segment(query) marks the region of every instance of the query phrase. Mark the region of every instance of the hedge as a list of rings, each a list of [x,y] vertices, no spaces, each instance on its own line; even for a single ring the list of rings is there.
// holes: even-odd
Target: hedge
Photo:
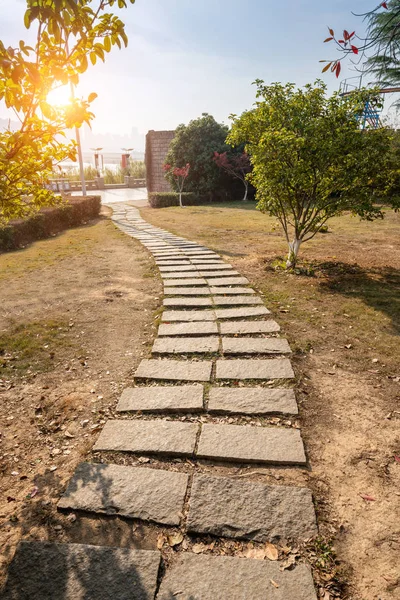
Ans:
[[[100,196],[89,196],[85,197],[72,197],[59,206],[42,209],[30,218],[11,221],[6,225],[0,228],[0,251],[13,250],[24,246],[33,241],[46,238],[58,233],[66,229],[83,224],[99,215],[101,206],[101,200]]]
[[[170,206],[179,206],[179,194],[175,192],[153,192],[149,194],[149,203],[152,208],[162,208]],[[192,192],[182,192],[182,202],[184,206],[194,205],[198,205],[206,203],[210,203],[208,197],[203,196],[199,196]]]

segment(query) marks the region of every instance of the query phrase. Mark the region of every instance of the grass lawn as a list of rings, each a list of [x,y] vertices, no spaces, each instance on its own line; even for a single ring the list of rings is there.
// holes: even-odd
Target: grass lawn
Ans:
[[[307,476],[315,494],[321,530],[331,540],[340,561],[343,577],[350,585],[347,597],[356,600],[390,600],[400,597],[400,579],[396,567],[400,545],[400,530],[396,515],[400,514],[400,462],[395,457],[400,457],[400,342],[400,214],[387,210],[385,220],[369,223],[348,215],[330,220],[328,233],[320,234],[301,248],[299,274],[287,273],[277,267],[286,256],[287,247],[278,223],[255,209],[254,203],[241,202],[197,207],[155,209],[143,208],[140,213],[149,222],[214,249],[251,281],[262,294],[295,351],[302,430],[313,470]]]

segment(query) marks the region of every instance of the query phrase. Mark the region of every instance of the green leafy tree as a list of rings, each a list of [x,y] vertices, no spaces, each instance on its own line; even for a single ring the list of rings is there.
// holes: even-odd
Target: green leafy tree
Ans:
[[[220,170],[213,159],[214,152],[222,153],[229,149],[225,142],[228,132],[228,127],[218,123],[211,115],[204,113],[201,117],[192,121],[187,125],[182,124],[178,126],[175,136],[170,145],[168,153],[164,162],[172,167],[165,175],[174,190],[178,191],[176,179],[173,174],[173,168],[183,168],[189,162],[190,170],[185,183],[186,191],[201,194],[207,194],[211,196],[221,190],[222,180]]]
[[[258,79],[257,84],[257,99],[254,109],[244,113],[240,117],[232,116],[233,124],[228,140],[232,144],[246,143],[246,149],[254,169],[249,177],[256,189],[257,206],[260,210],[276,217],[282,226],[289,247],[287,267],[295,267],[301,244],[313,238],[331,217],[349,211],[365,219],[372,220],[383,216],[382,211],[373,203],[384,191],[390,171],[390,131],[384,128],[361,131],[358,119],[363,110],[366,96],[370,95],[371,90],[362,90],[343,98],[337,93],[327,97],[325,84],[320,81],[297,90],[294,85],[276,83],[268,86]]]
[[[129,2],[133,4],[135,0],[28,0],[24,21],[26,27],[35,30],[35,44],[29,47],[22,39],[13,47],[6,47],[0,40],[0,99],[17,117],[20,125],[17,131],[7,130],[0,133],[0,220],[4,222],[12,218],[22,217],[41,207],[55,202],[55,196],[43,186],[51,175],[53,167],[67,158],[75,159],[76,149],[74,143],[62,143],[62,137],[66,129],[89,123],[94,116],[89,107],[97,96],[94,92],[86,99],[75,99],[63,107],[54,107],[47,100],[48,94],[59,86],[79,83],[80,75],[86,71],[90,62],[94,65],[99,59],[103,61],[114,45],[120,48],[128,42],[123,23],[117,15],[106,11],[112,7],[126,8]]]

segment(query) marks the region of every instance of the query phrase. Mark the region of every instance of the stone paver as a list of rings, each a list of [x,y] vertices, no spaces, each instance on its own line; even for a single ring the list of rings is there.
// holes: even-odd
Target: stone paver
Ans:
[[[192,323],[160,324],[158,332],[158,336],[174,336],[181,335],[190,336],[188,335],[198,336],[212,334],[218,334],[218,328],[216,322],[194,322]]]
[[[222,338],[222,349],[224,354],[286,354],[291,353],[291,350],[287,340],[282,338],[237,338],[234,337],[230,338]]]
[[[212,321],[216,320],[216,316],[214,310],[204,310],[165,310],[162,315],[162,322],[182,322],[205,321]]]
[[[224,278],[207,278],[206,282],[207,282],[208,285],[213,286],[228,286],[232,285],[232,286],[244,284],[248,284],[250,282],[244,277],[226,277]]]
[[[217,277],[221,278],[228,277],[226,278],[233,277],[237,277],[241,274],[234,270],[222,271],[202,270],[198,270],[199,274],[204,277],[207,278],[217,278]],[[212,283],[212,279],[211,280],[211,285]]]
[[[187,287],[188,288],[182,287],[164,287],[164,295],[175,295],[179,296],[186,295],[186,296],[211,295],[210,288],[208,287],[197,287],[193,288]]]
[[[276,427],[262,427],[238,425],[213,424],[205,423],[202,428],[198,450],[196,454],[198,458],[205,458],[244,463],[249,462],[276,464],[306,465],[306,458],[302,441],[299,430],[290,428]]]
[[[175,276],[176,273],[191,272],[197,272],[197,270],[195,266],[191,265],[185,265],[181,266],[159,266],[159,268],[160,272],[164,274],[167,273],[172,273],[175,274],[171,276]]]
[[[167,525],[179,525],[188,481],[188,475],[181,473],[147,468],[129,467],[111,464],[99,464],[81,463],[77,468],[58,504],[58,508],[109,514],[118,514],[125,517],[156,522]]]
[[[181,271],[164,273],[164,272],[161,273],[161,277],[165,280],[166,279],[174,278],[175,279],[192,279],[198,277],[200,280],[202,276],[201,276],[200,272],[195,269],[194,270],[193,272],[183,272]]]
[[[238,538],[248,538],[260,542],[282,538],[306,539],[317,535],[317,529],[311,491],[306,488],[290,486],[273,486],[225,477],[213,477],[195,474],[192,486],[187,526],[189,531],[206,534]]]
[[[239,295],[227,296],[223,295],[219,296],[218,295],[213,297],[214,304],[218,306],[251,305],[262,305],[263,301],[258,296],[249,294],[251,295]]]
[[[257,307],[230,308],[226,309],[217,309],[216,314],[218,319],[243,318],[249,317],[262,316],[270,314],[270,311],[264,306]]]
[[[155,360],[143,359],[135,373],[136,378],[160,380],[183,381],[209,381],[211,376],[212,363],[209,361],[200,361],[196,362],[171,360]]]
[[[263,321],[246,321],[222,322],[220,325],[222,335],[253,334],[261,334],[281,331],[278,323],[271,319]]]
[[[268,359],[264,360],[248,359],[228,359],[226,360],[217,360],[216,373],[216,379],[250,380],[253,379],[279,379],[294,378],[294,373],[289,359]]]
[[[168,421],[159,419],[146,421],[142,420],[107,420],[93,449],[95,451],[116,451],[140,453],[179,455],[189,455],[193,454],[199,424],[176,421]]]
[[[164,286],[168,287],[189,286],[204,286],[208,285],[207,281],[203,278],[199,277],[198,278],[182,279],[164,279]]]
[[[163,578],[157,600],[171,600],[177,598],[181,600],[244,600],[317,600],[312,578],[310,571],[305,565],[299,565],[293,570],[279,570],[279,563],[274,562],[222,556],[200,555],[185,553],[180,553],[176,561]]]
[[[210,272],[214,272],[215,271],[218,276],[218,272],[223,271],[232,271],[233,269],[234,268],[230,265],[225,263],[208,263],[205,265],[199,265],[198,264],[197,269]]]
[[[155,340],[152,350],[152,353],[165,354],[199,353],[216,353],[219,349],[219,341],[218,337],[199,337],[195,338],[191,337],[187,338],[161,337],[163,338]]]
[[[212,298],[200,297],[201,298],[196,297],[192,298],[193,297],[189,297],[183,298],[178,297],[174,298],[167,298],[163,300],[163,305],[166,307],[209,307],[213,306]]]
[[[239,295],[248,294],[255,294],[255,292],[252,288],[244,287],[234,287],[236,286],[229,287],[220,286],[222,287],[216,287],[210,286],[211,294],[216,295],[231,295],[235,294]]]
[[[181,266],[190,265],[190,261],[185,259],[186,260],[166,260],[156,259],[155,261],[157,265],[162,266]]]
[[[230,414],[283,414],[298,415],[298,410],[294,390],[283,388],[280,389],[276,388],[271,389],[258,387],[230,388],[229,387],[212,387],[209,394],[208,411],[211,413],[216,412]]]
[[[228,263],[225,263],[220,259],[212,257],[210,258],[205,257],[200,259],[192,258],[191,261],[192,263],[198,265],[203,265],[201,264],[208,265],[223,265]]]
[[[128,388],[124,390],[122,394],[116,409],[119,412],[136,411],[149,412],[179,412],[183,411],[190,412],[195,412],[203,409],[203,385],[198,384],[193,385],[171,386],[159,386]]]
[[[155,596],[160,558],[160,552],[78,544],[63,544],[43,542],[29,542],[23,541],[19,545],[9,569],[7,584],[1,596],[2,600],[108,600],[112,598],[120,600],[147,600]]]

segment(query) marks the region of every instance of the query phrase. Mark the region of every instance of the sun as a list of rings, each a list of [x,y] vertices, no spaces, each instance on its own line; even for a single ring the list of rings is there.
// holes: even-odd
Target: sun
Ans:
[[[71,90],[68,84],[58,87],[48,93],[47,97],[47,101],[51,106],[55,107],[61,107],[70,104],[71,100]]]

